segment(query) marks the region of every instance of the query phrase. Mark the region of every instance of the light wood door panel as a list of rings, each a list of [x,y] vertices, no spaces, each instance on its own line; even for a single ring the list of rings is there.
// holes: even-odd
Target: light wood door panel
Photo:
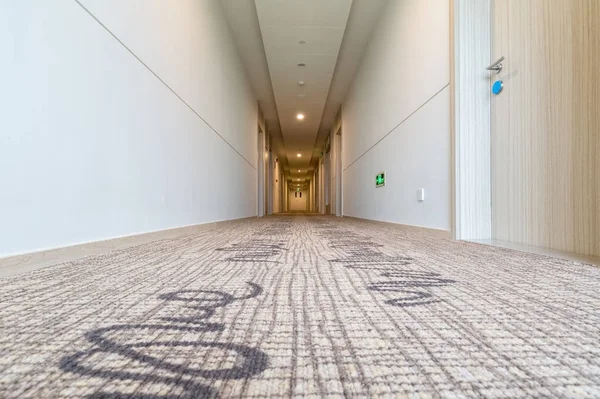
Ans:
[[[494,17],[492,58],[507,57],[501,74],[492,76],[492,82],[498,78],[504,82],[504,92],[492,98],[492,213],[493,235],[494,239],[600,256],[600,84],[594,69],[600,67],[600,2],[596,0],[495,0],[493,8]]]

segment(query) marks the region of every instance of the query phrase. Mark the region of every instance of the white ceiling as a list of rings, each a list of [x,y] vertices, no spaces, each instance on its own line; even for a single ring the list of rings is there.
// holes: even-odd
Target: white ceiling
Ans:
[[[256,8],[281,127],[291,177],[295,183],[299,177],[302,181],[306,176],[330,87],[351,6],[353,0],[255,0]],[[299,112],[305,115],[304,121],[299,121],[296,117]],[[298,87],[298,81],[304,81],[304,87]],[[298,68],[300,62],[305,64],[305,68]],[[301,158],[296,157],[298,152],[302,154]],[[304,94],[304,98],[297,97]]]
[[[388,0],[220,0],[227,18],[243,62],[246,68],[273,139],[272,149],[280,159],[288,181],[294,184],[308,182],[308,171],[313,170],[327,133],[331,127],[353,78],[383,7]],[[304,121],[300,122],[295,117],[300,112],[306,115]],[[306,68],[298,68],[297,63],[306,63]],[[300,79],[305,82],[304,88],[297,85]],[[299,149],[303,157],[296,157]],[[297,98],[302,93],[305,98]]]

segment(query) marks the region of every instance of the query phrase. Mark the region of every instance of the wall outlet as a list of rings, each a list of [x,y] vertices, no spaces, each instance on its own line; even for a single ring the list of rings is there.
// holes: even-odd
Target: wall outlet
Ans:
[[[422,189],[418,189],[417,194],[418,201],[420,201],[421,202],[425,200],[425,192],[424,188],[420,188]]]

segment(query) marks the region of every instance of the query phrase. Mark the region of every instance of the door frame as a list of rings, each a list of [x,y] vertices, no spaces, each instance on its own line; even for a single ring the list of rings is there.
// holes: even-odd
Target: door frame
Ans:
[[[261,217],[265,216],[264,212],[265,206],[265,186],[264,188],[265,180],[265,164],[264,159],[265,137],[265,133],[259,123],[258,128],[257,151],[257,216]]]
[[[266,186],[267,190],[266,195],[267,199],[266,208],[266,214],[269,215],[273,214],[274,186],[275,177],[274,174],[274,158],[270,148],[270,142],[269,147],[265,149],[267,158],[266,162],[267,166],[266,181],[267,181]]]
[[[493,0],[450,0],[451,46],[450,62],[451,70],[451,86],[452,178],[452,226],[454,239],[462,240],[486,240],[492,238],[491,125],[491,108],[490,73],[484,69],[492,62],[492,10]]]
[[[336,132],[334,136],[335,144],[335,152],[336,150],[335,159],[336,176],[335,201],[335,215],[338,217],[342,217],[343,213],[343,187],[342,152],[342,126],[340,125]]]

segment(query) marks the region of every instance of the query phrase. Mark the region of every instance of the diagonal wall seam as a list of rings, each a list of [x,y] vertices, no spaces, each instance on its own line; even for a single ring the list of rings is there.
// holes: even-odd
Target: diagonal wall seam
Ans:
[[[73,0],[77,4],[92,18],[107,32],[125,49],[135,58],[171,92],[188,108],[201,120],[219,137],[232,149],[254,169],[256,170],[256,167],[246,158],[229,142],[214,128],[186,101],[171,87],[138,56],[121,40],[88,9],[78,0]]]
[[[450,83],[448,83],[439,90],[411,113],[375,143],[365,151],[352,162],[347,167],[342,170],[345,171],[357,162],[361,158],[380,143],[387,137],[414,115],[432,100],[436,97],[448,87],[449,87]]]

